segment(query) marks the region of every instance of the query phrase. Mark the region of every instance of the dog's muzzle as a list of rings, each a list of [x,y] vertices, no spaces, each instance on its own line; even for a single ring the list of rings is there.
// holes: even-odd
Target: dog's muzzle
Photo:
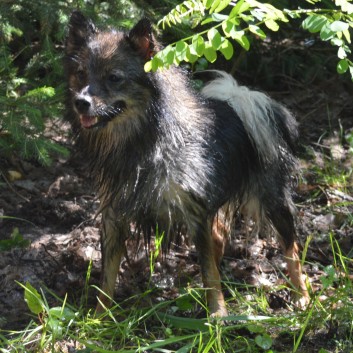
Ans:
[[[80,120],[82,127],[89,129],[100,127],[104,127],[108,123],[122,113],[126,106],[125,102],[121,101],[116,102],[111,106],[102,108],[96,110],[92,109],[92,104],[91,99],[83,98],[77,98],[74,103],[76,110],[79,114]]]

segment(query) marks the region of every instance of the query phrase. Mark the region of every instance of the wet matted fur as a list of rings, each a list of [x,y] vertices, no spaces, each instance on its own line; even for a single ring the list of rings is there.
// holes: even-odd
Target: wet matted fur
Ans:
[[[129,32],[114,30],[99,30],[78,11],[72,13],[66,47],[66,70],[69,88],[67,104],[68,116],[79,135],[79,145],[84,156],[88,161],[101,200],[103,273],[102,289],[108,296],[100,295],[102,305],[109,305],[109,297],[113,297],[116,278],[124,251],[124,242],[129,235],[131,223],[146,233],[155,225],[166,234],[167,244],[183,226],[192,237],[198,251],[204,285],[208,288],[207,301],[212,315],[225,316],[227,312],[221,288],[218,264],[224,248],[224,239],[234,212],[239,212],[261,224],[265,222],[275,229],[287,259],[291,281],[307,299],[307,293],[302,278],[297,246],[295,242],[294,209],[289,186],[296,162],[293,154],[297,138],[297,123],[287,109],[264,94],[239,85],[230,75],[220,71],[206,72],[210,79],[200,94],[192,89],[187,75],[178,68],[145,73],[144,65],[160,47],[153,35],[150,22],[144,18]]]

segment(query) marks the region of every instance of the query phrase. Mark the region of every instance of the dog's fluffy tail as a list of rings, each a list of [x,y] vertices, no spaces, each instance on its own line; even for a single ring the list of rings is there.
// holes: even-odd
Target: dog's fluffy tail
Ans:
[[[215,70],[210,72],[215,79],[211,81],[203,88],[202,93],[206,98],[220,100],[228,103],[234,110],[240,118],[260,157],[264,161],[275,161],[279,156],[279,149],[283,142],[292,147],[296,138],[296,128],[294,120],[286,109],[274,101],[264,93],[248,89],[247,87],[238,85],[237,81],[230,75],[222,71]]]

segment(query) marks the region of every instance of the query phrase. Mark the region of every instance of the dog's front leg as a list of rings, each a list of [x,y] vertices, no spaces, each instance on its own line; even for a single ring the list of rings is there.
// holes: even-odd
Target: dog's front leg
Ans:
[[[207,303],[212,317],[223,317],[228,315],[222,291],[220,274],[217,266],[214,241],[211,234],[212,227],[210,221],[198,227],[196,235],[195,243],[199,256],[203,283],[206,288],[208,288],[207,293]]]
[[[102,229],[101,240],[102,262],[102,273],[101,288],[102,292],[99,294],[99,298],[96,310],[97,313],[101,313],[105,307],[110,307],[114,293],[115,285],[120,265],[125,249],[125,242],[128,232],[128,223],[115,221],[117,217],[112,207],[106,207],[102,213]]]

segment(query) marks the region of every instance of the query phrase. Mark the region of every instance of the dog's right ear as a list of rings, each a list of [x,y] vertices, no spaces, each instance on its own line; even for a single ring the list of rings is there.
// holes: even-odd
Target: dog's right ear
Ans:
[[[131,30],[128,34],[127,38],[129,41],[138,52],[146,61],[150,60],[158,49],[158,45],[154,37],[153,33],[152,24],[148,18],[142,18]]]
[[[91,20],[87,19],[81,12],[76,10],[72,12],[69,23],[69,31],[66,42],[66,53],[71,53],[80,49],[81,47],[86,45],[90,36],[97,32],[96,28]]]

